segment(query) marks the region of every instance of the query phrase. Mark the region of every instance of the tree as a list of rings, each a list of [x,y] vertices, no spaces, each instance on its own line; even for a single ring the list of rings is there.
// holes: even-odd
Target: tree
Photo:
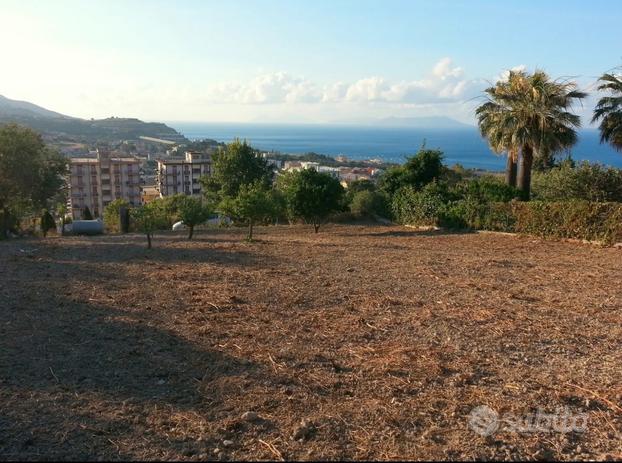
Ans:
[[[339,181],[327,174],[319,173],[314,169],[302,169],[302,170],[286,174],[287,178],[281,183],[286,200],[289,213],[293,217],[302,219],[313,224],[315,233],[317,233],[321,224],[330,214],[340,210],[344,190]]]
[[[28,212],[34,212],[48,206],[48,202],[63,188],[65,181],[64,177],[68,171],[68,162],[61,154],[45,146],[41,136],[30,129],[13,124],[0,126],[0,238],[5,236],[10,227],[20,219],[19,215]]]
[[[82,212],[82,220],[92,220],[94,219],[92,214],[88,206],[85,206],[85,207]]]
[[[601,121],[599,127],[601,138],[601,143],[609,143],[617,150],[622,151],[622,78],[618,75],[607,73],[601,76],[599,80],[600,84],[597,90],[609,92],[609,95],[601,98],[598,103],[594,111],[592,122]]]
[[[360,190],[353,195],[349,206],[351,213],[358,217],[367,217],[371,218],[386,217],[390,216],[388,201],[386,195],[382,192],[366,190]]]
[[[391,196],[401,188],[405,186],[411,186],[416,189],[420,189],[424,186],[441,177],[444,173],[446,169],[443,165],[443,153],[438,150],[434,150],[426,149],[424,144],[416,155],[407,158],[406,163],[402,166],[393,167],[387,170],[379,179],[379,188]]]
[[[519,147],[515,146],[512,138],[511,127],[505,125],[509,118],[508,111],[505,101],[511,98],[512,84],[515,79],[508,79],[508,81],[500,81],[494,86],[490,87],[485,90],[487,101],[476,109],[476,115],[481,135],[488,140],[490,148],[497,154],[507,152],[506,171],[506,183],[512,187],[516,187],[517,177],[517,167]]]
[[[487,101],[476,110],[481,132],[488,137],[493,149],[512,149],[516,153],[520,147],[520,162],[517,183],[525,200],[530,198],[531,176],[534,158],[541,153],[555,153],[572,146],[577,140],[576,129],[580,127],[580,117],[570,112],[573,103],[584,98],[586,94],[578,90],[575,82],[553,80],[544,72],[539,70],[531,74],[521,71],[510,71],[507,83],[502,85],[500,90],[494,86],[486,90]]]
[[[267,220],[278,215],[278,202],[275,197],[275,192],[267,187],[259,181],[249,185],[241,185],[235,198],[226,197],[219,205],[219,209],[222,213],[244,221],[248,224],[248,240],[252,242],[253,236],[253,227],[255,223]]]
[[[180,220],[187,226],[189,231],[188,238],[190,240],[192,239],[195,226],[204,223],[209,218],[210,212],[208,208],[203,203],[201,199],[189,196],[187,196],[178,204],[178,212]]]
[[[131,209],[130,213],[137,230],[138,230],[146,235],[148,243],[147,248],[152,249],[152,238],[155,231],[167,228],[168,224],[168,218],[160,200],[154,200],[146,205]]]
[[[241,185],[249,185],[258,182],[267,187],[271,182],[273,172],[266,162],[247,142],[237,139],[223,147],[220,147],[213,156],[213,172],[211,176],[203,177],[201,181],[208,199],[213,200],[220,200],[225,197],[236,198]]]
[[[67,203],[65,202],[59,202],[56,206],[56,212],[58,215],[60,219],[61,223],[61,236],[65,236],[65,231],[66,217],[68,210]]]
[[[44,211],[41,217],[41,223],[40,227],[44,237],[46,237],[49,230],[54,229],[56,228],[56,224],[53,217],[52,216],[48,210],[44,210]]]
[[[130,209],[130,203],[126,200],[119,198],[111,202],[104,208],[103,215],[104,224],[109,231],[117,232],[121,231],[121,209]]]

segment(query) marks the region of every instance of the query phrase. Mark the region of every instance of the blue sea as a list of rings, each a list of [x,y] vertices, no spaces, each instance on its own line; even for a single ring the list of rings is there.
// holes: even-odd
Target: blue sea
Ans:
[[[168,124],[190,139],[199,139],[208,138],[227,143],[236,137],[248,140],[255,147],[263,150],[294,154],[313,152],[333,156],[343,155],[356,160],[378,158],[391,162],[402,163],[406,157],[414,154],[425,140],[427,148],[438,148],[444,152],[446,164],[451,165],[458,163],[465,167],[492,170],[504,170],[505,158],[496,155],[490,150],[475,127],[444,129],[402,128],[329,125],[298,125],[207,123],[185,123],[173,122]],[[607,145],[600,144],[598,130],[582,130],[579,134],[579,142],[569,152],[576,161],[586,160],[622,168],[622,153],[617,152]]]

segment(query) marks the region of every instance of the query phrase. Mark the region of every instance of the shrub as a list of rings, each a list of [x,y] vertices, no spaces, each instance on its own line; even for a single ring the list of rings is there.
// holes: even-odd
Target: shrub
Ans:
[[[104,209],[103,214],[104,225],[107,230],[111,232],[121,232],[121,219],[120,214],[121,208],[130,208],[129,202],[123,199],[116,199],[108,204]]]
[[[82,219],[85,220],[93,220],[93,216],[88,206],[87,206],[83,209],[82,214]]]
[[[622,204],[584,201],[546,202],[540,201],[499,203],[479,203],[463,199],[451,205],[441,215],[441,224],[449,228],[467,228],[496,231],[523,233],[548,238],[570,238],[601,242],[611,244],[622,241]]]
[[[582,163],[575,167],[571,162],[564,162],[560,166],[547,171],[535,174],[532,182],[534,199],[545,201],[563,201],[574,200],[622,202],[622,169],[606,167],[599,164]]]
[[[361,190],[354,194],[349,207],[352,214],[356,217],[376,218],[377,217],[389,217],[389,213],[388,200],[386,195],[381,192],[366,190]]]
[[[403,224],[418,225],[437,225],[447,202],[447,193],[440,184],[432,183],[425,186],[421,191],[417,191],[411,186],[402,187],[394,196],[391,205],[393,214],[396,221]]]
[[[390,168],[379,178],[379,188],[390,196],[394,195],[402,188],[409,186],[419,189],[432,182],[439,179],[447,170],[442,163],[443,159],[443,153],[438,150],[427,150],[424,145],[415,156],[409,157],[404,165]]]
[[[49,230],[51,230],[56,228],[56,224],[54,219],[48,210],[44,210],[44,211],[41,217],[41,223],[40,227],[44,237],[46,237]]]
[[[545,237],[582,239],[592,241],[600,241],[606,244],[611,244],[622,241],[622,204],[616,203],[590,202],[586,201],[548,202],[535,201],[528,203],[519,203],[513,204],[513,213],[516,218],[515,231]]]
[[[474,200],[478,202],[507,202],[520,196],[519,190],[506,184],[503,179],[489,175],[486,175],[463,183],[456,187],[456,192],[465,198]]]

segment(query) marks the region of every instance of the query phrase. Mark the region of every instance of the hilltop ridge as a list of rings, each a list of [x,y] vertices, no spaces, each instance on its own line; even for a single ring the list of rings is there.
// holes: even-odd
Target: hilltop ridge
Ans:
[[[115,142],[122,140],[138,140],[142,137],[151,137],[180,143],[184,143],[188,141],[185,137],[174,129],[163,123],[155,122],[145,122],[135,118],[125,118],[113,117],[102,119],[85,119],[68,116],[39,106],[29,102],[10,99],[0,95],[0,123],[17,123],[32,128],[47,137],[65,139],[84,143]]]

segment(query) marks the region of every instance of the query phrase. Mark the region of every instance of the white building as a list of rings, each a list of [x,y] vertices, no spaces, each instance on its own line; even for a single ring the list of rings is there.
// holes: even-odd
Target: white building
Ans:
[[[157,161],[157,166],[156,187],[161,197],[178,194],[193,195],[202,195],[202,188],[199,179],[203,176],[208,176],[212,174],[212,164],[211,155],[207,153],[187,151],[184,158],[160,160]]]

